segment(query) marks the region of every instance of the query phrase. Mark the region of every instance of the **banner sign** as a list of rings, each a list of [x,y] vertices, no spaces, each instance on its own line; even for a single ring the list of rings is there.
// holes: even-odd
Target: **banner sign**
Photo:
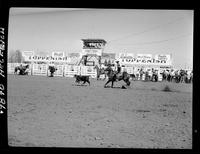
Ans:
[[[125,59],[123,58],[129,59],[133,59],[134,58],[134,54],[132,53],[119,53],[119,58]]]
[[[151,60],[152,59],[152,55],[150,54],[137,54],[137,59],[144,60]]]
[[[22,55],[25,61],[29,61],[28,60],[30,56],[34,56],[34,51],[24,51],[23,50]]]
[[[82,55],[93,55],[102,56],[102,49],[82,49]]]
[[[121,65],[137,65],[135,64],[142,65],[160,65],[167,66],[172,65],[171,58],[171,56],[169,55],[155,55],[154,59],[153,56],[150,54],[137,54],[137,57],[135,58],[123,58],[122,54],[120,59],[119,57],[119,61]]]
[[[52,52],[52,57],[59,57],[63,58],[64,56],[64,52]]]
[[[170,61],[171,60],[171,56],[170,55],[159,54],[155,55],[155,58],[154,56],[155,60],[166,61]]]
[[[22,56],[33,56],[34,55],[34,51],[23,51],[22,54]]]
[[[120,64],[123,65],[138,65],[136,64],[141,65],[171,65],[171,61],[161,60],[155,60],[154,58],[147,60],[143,60],[135,58],[133,59],[119,59]]]
[[[57,62],[66,62],[67,64],[68,60],[67,62],[68,58],[66,57],[59,57],[45,56],[29,56],[26,60],[26,61],[35,62],[48,62],[52,61]]]

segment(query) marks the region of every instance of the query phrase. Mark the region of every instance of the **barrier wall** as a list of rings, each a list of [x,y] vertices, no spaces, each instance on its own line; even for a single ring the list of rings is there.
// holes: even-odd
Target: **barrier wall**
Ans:
[[[73,77],[75,74],[80,75],[80,66],[72,65],[64,65],[64,76],[67,77]]]
[[[133,67],[122,67],[122,73],[125,69],[126,70],[128,74],[134,74],[134,72]]]
[[[56,76],[64,76],[64,65],[57,65],[56,67],[57,69],[55,73],[53,74]]]
[[[56,65],[55,67],[58,69],[54,72],[54,76],[60,76],[63,77],[64,76],[64,65]],[[48,76],[50,75],[50,72],[49,69],[48,69]],[[48,67],[47,67],[48,68]]]
[[[14,74],[15,68],[15,67],[20,66],[20,63],[8,63],[7,66],[7,73],[10,74]],[[29,69],[26,71],[28,71],[28,75],[31,75],[31,69],[32,71],[31,65],[29,65]],[[18,70],[18,72],[19,72],[19,71]]]
[[[80,70],[81,71],[81,75],[88,75],[92,77],[92,78],[96,78],[97,76],[97,72],[95,68],[94,70],[94,66],[82,66]]]
[[[80,75],[88,75],[92,77],[90,78],[95,78],[97,77],[97,73],[95,68],[94,70],[94,66],[86,66],[68,65],[56,65],[57,70],[55,71],[54,76],[69,77],[73,77],[75,74]],[[31,64],[29,68],[29,75],[41,75],[45,76],[50,75],[50,73],[48,69],[48,65],[46,64]],[[14,69],[15,67],[21,65],[18,63],[8,63],[7,66],[7,73],[10,74],[14,74]],[[135,73],[132,67],[122,67],[122,72],[125,68],[127,72],[129,74],[133,74]],[[158,76],[158,81],[162,81],[162,76],[159,71]],[[142,75],[141,80],[145,80],[145,76],[143,73],[143,77]],[[101,76],[100,78],[104,78],[106,76],[102,75]],[[139,76],[139,81],[140,79],[140,74]]]
[[[32,67],[32,75],[42,75],[47,76],[48,66],[49,65],[43,64],[33,64]]]
[[[21,65],[18,63],[8,63],[7,66],[7,73],[10,74],[14,74],[14,71],[15,67]]]
[[[158,76],[158,81],[162,81],[163,78],[162,73],[161,75],[159,71]]]

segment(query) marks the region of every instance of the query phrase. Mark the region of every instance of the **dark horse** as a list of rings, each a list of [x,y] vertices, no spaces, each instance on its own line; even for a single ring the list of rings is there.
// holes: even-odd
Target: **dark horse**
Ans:
[[[127,72],[123,72],[122,74],[117,73],[117,71],[113,71],[111,67],[109,67],[104,70],[109,72],[108,73],[107,76],[108,74],[108,80],[105,84],[104,86],[105,88],[107,84],[111,82],[112,82],[111,86],[113,89],[114,82],[121,81],[122,80],[128,85],[126,86],[130,86],[130,83],[129,78],[130,78],[128,73]]]
[[[58,69],[53,66],[49,66],[49,68],[48,68],[50,72],[50,76],[48,77],[53,77],[54,76],[54,72]]]
[[[27,65],[23,66],[22,65],[18,66],[16,66],[14,70],[14,74],[17,74],[18,69],[19,71],[19,75],[28,75],[28,72],[26,71],[29,67],[28,63]]]

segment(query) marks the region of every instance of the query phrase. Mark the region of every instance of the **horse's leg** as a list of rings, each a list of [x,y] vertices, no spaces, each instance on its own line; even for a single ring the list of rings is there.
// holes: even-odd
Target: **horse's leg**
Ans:
[[[90,86],[90,81],[88,81],[87,82]]]
[[[103,80],[107,79],[106,78],[106,74],[103,75],[105,75]]]
[[[113,88],[114,82],[114,80],[112,80],[111,88]]]
[[[110,79],[105,83],[104,87],[106,87],[106,86],[111,80]]]
[[[97,80],[99,80],[100,75],[98,71],[97,72]]]
[[[87,82],[85,81],[81,84],[83,85]]]

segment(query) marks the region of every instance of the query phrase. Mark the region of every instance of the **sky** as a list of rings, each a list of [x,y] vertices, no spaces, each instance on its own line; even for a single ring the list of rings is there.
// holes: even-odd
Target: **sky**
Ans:
[[[81,52],[82,48],[81,39],[86,39],[90,38],[99,39],[104,39],[107,43],[103,52],[114,53],[134,53],[134,55],[142,53],[143,54],[172,54],[172,62],[174,67],[179,68],[192,67],[193,61],[193,18],[194,10],[160,10],[126,9],[93,9],[81,8],[82,9],[71,8],[11,8],[9,18],[8,43],[8,53],[15,50],[28,51],[34,51],[35,53],[46,54],[50,54],[55,51],[59,51],[67,53],[76,52]]]

